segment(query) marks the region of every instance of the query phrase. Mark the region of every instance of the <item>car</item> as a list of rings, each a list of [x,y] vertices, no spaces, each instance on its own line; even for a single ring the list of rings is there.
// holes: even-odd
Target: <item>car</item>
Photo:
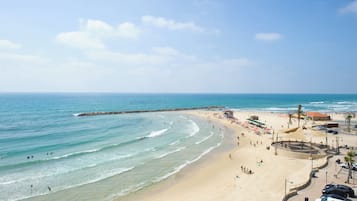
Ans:
[[[348,195],[350,197],[355,197],[355,195],[354,190],[350,187],[345,185],[337,184],[338,185],[331,184],[327,184],[322,191],[323,194],[335,194],[340,195],[346,197],[348,197],[344,195]]]
[[[342,201],[344,200],[329,197],[325,198],[322,198],[324,199],[319,198],[314,201]]]
[[[348,164],[344,163],[340,163],[340,167],[348,169],[349,168]]]
[[[325,187],[322,191],[323,196],[324,195],[333,194],[341,196],[344,198],[347,198],[348,194],[348,193],[345,189],[341,189],[334,186],[332,187],[330,187],[325,189]]]
[[[342,196],[335,194],[327,194],[323,195],[319,198],[321,198],[321,201],[330,200],[332,200],[328,198],[332,198],[336,200],[345,201],[351,201],[351,200]]]
[[[349,197],[355,198],[353,197],[355,197],[355,193],[353,189],[351,187],[344,185],[339,184],[335,186],[338,188],[343,189],[345,189],[348,193]]]
[[[338,131],[333,131],[332,133],[336,135],[337,133],[338,135]]]

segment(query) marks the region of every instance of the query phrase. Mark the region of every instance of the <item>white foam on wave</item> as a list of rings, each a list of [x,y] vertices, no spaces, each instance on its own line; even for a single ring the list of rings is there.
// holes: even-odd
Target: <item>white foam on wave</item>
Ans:
[[[177,140],[169,144],[170,146],[178,144],[180,141],[181,140]]]
[[[187,120],[187,117],[186,117],[182,115],[180,115],[179,118]]]
[[[149,132],[151,133],[145,137],[151,138],[163,135],[165,133],[170,129],[168,128],[166,128],[161,130]]]
[[[75,184],[70,185],[58,186],[51,191],[52,192],[54,192],[72,188],[88,184],[94,183],[107,178],[117,175],[122,174],[129,171],[133,170],[135,167],[134,165],[133,167],[125,168],[120,168],[107,171],[103,171],[101,172],[102,174],[95,178],[94,179],[85,181],[81,183]],[[14,196],[10,198],[7,197],[7,200],[20,200],[29,198],[35,196],[45,195],[49,193],[48,191],[42,191],[38,192],[32,192],[32,194],[30,196],[27,192],[25,193],[12,195]],[[0,197],[1,199],[1,195]]]
[[[109,162],[131,157],[141,153],[143,152],[136,152],[134,153],[130,153],[122,155],[118,155],[111,158],[107,160],[96,163],[89,163],[82,166],[70,166],[70,169],[68,165],[68,163],[66,166],[62,166],[62,168],[58,168],[54,169],[57,171],[43,171],[43,169],[38,171],[38,174],[30,173],[25,176],[21,174],[17,173],[8,174],[8,175],[1,177],[0,178],[0,186],[3,185],[9,185],[14,183],[23,182],[24,182],[36,179],[40,180],[47,177],[52,177],[57,175],[66,174],[88,168],[92,168],[103,163],[107,163]]]
[[[340,101],[335,103],[340,105],[343,104],[341,105],[350,104],[353,102],[344,101]]]
[[[186,149],[186,147],[180,147],[176,149],[165,153],[155,158],[158,159],[159,159],[169,155],[180,151]]]
[[[140,190],[149,184],[146,183],[148,182],[142,182],[136,185],[131,186],[122,190],[119,192],[106,197],[106,198],[103,199],[106,201],[110,201],[114,200],[114,199],[128,194],[132,192],[134,192]]]
[[[192,160],[189,160],[177,167],[172,171],[166,174],[161,177],[154,179],[153,182],[159,182],[177,173],[188,165],[189,165],[197,161],[210,152],[216,148],[221,145],[221,142],[217,144],[216,145],[209,148],[203,152],[198,156]]]
[[[314,105],[319,104],[324,104],[326,102],[322,101],[312,101],[314,102],[310,102],[308,103]]]
[[[53,160],[65,158],[75,155],[87,153],[91,153],[96,152],[101,150],[101,148],[97,148],[99,149],[92,149],[83,151],[75,152],[67,154],[61,155],[62,156],[57,156],[50,158],[44,160]]]
[[[202,140],[195,142],[195,144],[200,144],[205,141],[212,137],[214,134],[211,130],[210,132],[211,134],[203,138]]]
[[[192,130],[189,136],[191,137],[195,135],[200,131],[200,127],[196,124],[197,123],[192,120],[189,120],[192,126],[191,128]]]

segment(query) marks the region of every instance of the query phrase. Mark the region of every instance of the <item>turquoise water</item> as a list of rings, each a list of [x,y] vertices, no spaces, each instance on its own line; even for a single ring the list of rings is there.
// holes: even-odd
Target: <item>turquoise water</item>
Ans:
[[[98,111],[111,111],[209,106],[215,105],[228,107],[236,109],[251,109],[271,111],[293,111],[298,104],[302,104],[305,110],[332,111],[336,112],[351,111],[357,111],[357,95],[251,94],[230,95],[204,94],[199,95],[187,94],[0,94],[0,200],[18,200],[28,198],[36,200],[111,200],[115,197],[127,194],[162,180],[179,171],[186,166],[194,162],[220,145],[223,140],[223,129],[216,125],[213,129],[212,123],[195,117],[178,113],[157,113],[80,117],[75,117],[75,113]]]

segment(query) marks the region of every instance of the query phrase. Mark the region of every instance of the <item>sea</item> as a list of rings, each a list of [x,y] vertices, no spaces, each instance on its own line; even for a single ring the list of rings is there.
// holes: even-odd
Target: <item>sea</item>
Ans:
[[[305,111],[338,112],[357,112],[357,94],[126,94],[104,93],[2,93],[0,97],[0,200],[112,200],[150,186],[166,179],[199,160],[222,145],[227,136],[225,128],[208,120],[180,112],[162,112],[78,117],[78,113],[86,112],[143,110],[219,106],[236,110],[254,110],[274,112],[294,112],[300,103]]]

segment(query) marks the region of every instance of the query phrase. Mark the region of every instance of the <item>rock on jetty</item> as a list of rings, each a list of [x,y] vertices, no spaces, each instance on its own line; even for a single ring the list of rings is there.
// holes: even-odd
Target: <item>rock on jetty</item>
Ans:
[[[222,109],[225,107],[215,106],[209,106],[207,107],[201,107],[185,108],[181,108],[165,109],[147,110],[141,110],[125,111],[99,112],[93,112],[81,113],[74,115],[79,117],[84,116],[90,116],[107,115],[115,115],[122,114],[139,113],[158,112],[176,111],[195,110],[203,110],[207,109],[209,110],[218,109]]]

